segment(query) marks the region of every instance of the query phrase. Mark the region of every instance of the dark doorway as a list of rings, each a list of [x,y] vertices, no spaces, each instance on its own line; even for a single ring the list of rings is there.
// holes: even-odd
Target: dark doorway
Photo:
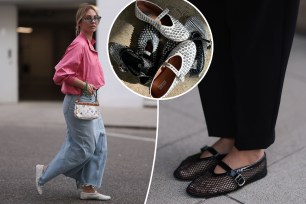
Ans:
[[[19,39],[19,100],[26,100],[39,101],[44,100],[62,100],[64,96],[60,91],[60,87],[55,85],[52,80],[54,73],[54,68],[65,52],[67,47],[75,37],[75,15],[76,9],[41,9],[21,8],[18,12],[18,26],[23,27],[29,27],[33,29],[33,32],[28,34],[21,33],[18,35]]]

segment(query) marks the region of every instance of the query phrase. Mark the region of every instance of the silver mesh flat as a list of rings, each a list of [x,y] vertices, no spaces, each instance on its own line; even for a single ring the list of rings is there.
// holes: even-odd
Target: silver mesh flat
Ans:
[[[195,43],[189,40],[185,40],[187,41],[182,42],[176,47],[172,50],[167,59],[161,66],[158,70],[153,79],[150,88],[150,95],[154,98],[163,98],[167,96],[175,87],[179,83],[184,81],[186,75],[189,71],[194,61],[196,53],[196,48]]]
[[[152,25],[148,24],[146,24],[143,29],[140,33],[138,40],[137,50],[136,52],[139,56],[144,58],[147,59],[152,62],[152,69],[148,72],[151,72],[148,74],[153,77],[156,72],[157,60],[156,61],[157,55],[157,53],[160,40],[159,39],[159,33]]]
[[[197,51],[196,55],[195,60],[190,71],[190,76],[199,76],[203,69],[205,64],[205,54],[206,50],[210,48],[211,41],[207,39],[205,30],[204,26],[204,22],[203,22],[198,18],[194,16],[190,16],[187,20],[185,24],[186,29],[190,32],[190,36],[189,39],[193,41],[196,45]]]
[[[190,34],[186,28],[176,19],[170,15],[167,13],[169,13],[169,9],[163,9],[157,5],[151,2],[143,0],[137,0],[135,4],[135,14],[137,18],[152,25],[153,26],[165,37],[172,40],[177,42],[181,42],[186,40],[189,38]]]

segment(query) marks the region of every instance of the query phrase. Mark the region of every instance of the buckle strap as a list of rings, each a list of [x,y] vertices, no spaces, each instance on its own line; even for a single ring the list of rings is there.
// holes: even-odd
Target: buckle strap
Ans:
[[[164,62],[162,66],[169,68],[171,71],[172,69],[172,73],[173,71],[175,75],[183,82],[184,80],[184,76],[182,75],[181,74],[173,65],[167,62]]]
[[[239,187],[241,187],[245,184],[245,180],[243,176],[237,171],[230,168],[227,164],[222,161],[219,161],[218,165],[223,168],[226,172],[228,176],[232,177]]]
[[[245,180],[242,176],[241,174],[237,174],[236,178],[235,176],[234,179],[235,181],[239,187],[241,187],[245,184]]]
[[[169,9],[165,8],[167,9],[163,9],[165,10],[157,16],[155,20],[160,20],[166,15],[169,13]]]

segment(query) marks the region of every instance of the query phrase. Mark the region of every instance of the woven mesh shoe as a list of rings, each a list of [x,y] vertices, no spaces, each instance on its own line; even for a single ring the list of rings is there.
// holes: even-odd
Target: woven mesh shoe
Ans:
[[[148,24],[146,24],[143,29],[140,33],[138,40],[137,50],[136,52],[139,56],[148,58],[155,64],[156,61],[157,51],[159,43],[159,34],[157,30],[152,26]]]
[[[174,88],[177,84],[184,81],[186,75],[189,71],[193,63],[195,57],[196,51],[196,47],[193,41],[188,40],[183,42],[182,42],[175,48],[170,53],[168,58],[162,65],[158,70],[153,79],[150,88],[150,95],[154,98],[163,98],[167,96]]]
[[[163,63],[168,57],[171,52],[179,43],[180,42],[176,42],[172,40],[168,39],[164,45],[162,51],[162,53],[160,59],[158,63],[160,65],[164,64]]]
[[[149,68],[143,72],[147,75],[144,78],[140,76],[140,81],[144,80],[148,81],[147,80],[148,75],[151,80],[155,74],[157,70],[157,53],[160,40],[159,39],[159,33],[154,27],[149,24],[146,24],[143,29],[140,33],[138,40],[138,43],[136,53],[141,57],[150,62],[152,62],[152,65],[146,67]]]
[[[118,65],[121,72],[130,72],[135,76],[139,78],[140,82],[140,83],[144,84],[150,79],[151,79],[153,74],[149,73],[153,66],[153,63],[148,59],[140,56],[132,49],[127,47],[120,44],[111,42],[110,44],[109,51],[110,55],[112,58]]]
[[[39,195],[42,195],[43,191],[42,187],[44,187],[39,184],[39,180],[40,178],[43,174],[44,165],[37,164],[36,167],[36,178],[35,182],[37,191]]]
[[[211,41],[207,40],[206,31],[205,33],[204,23],[198,18],[194,16],[190,16],[187,20],[185,24],[186,29],[190,32],[190,35],[189,40],[191,40],[195,43],[197,50],[195,60],[190,71],[190,76],[199,76],[203,69],[205,64],[205,51],[211,47]]]
[[[203,174],[207,171],[214,169],[217,163],[224,158],[225,154],[219,154],[215,149],[211,147],[206,146],[202,148],[201,147],[201,152],[194,155],[192,155],[183,160],[179,166],[174,172],[174,177],[180,180],[192,180],[198,177]],[[204,152],[206,151],[211,152],[212,156],[204,158],[200,157],[203,152]]]
[[[111,199],[111,197],[110,196],[101,194],[96,191],[94,193],[90,193],[82,192],[80,194],[80,199],[83,200],[97,200],[106,201]]]
[[[262,159],[253,164],[233,170],[228,165],[221,161],[217,164],[221,167],[226,171],[225,173],[217,174],[212,171],[207,172],[190,183],[186,190],[188,194],[197,197],[202,197],[207,198],[226,194],[237,190],[248,184],[258,180],[266,176],[267,174],[267,168],[266,155],[264,155]]]
[[[163,10],[162,8],[155,4],[149,1],[141,0],[137,0],[135,4],[135,14],[137,18],[152,25],[153,26],[165,37],[174,41],[181,42],[187,40],[190,34],[186,28],[177,20],[175,18],[168,14],[169,13],[169,9],[167,9]]]
[[[110,42],[109,45],[109,53],[112,58],[117,64],[119,66],[119,70],[122,72],[127,72],[129,71],[127,67],[125,65],[122,60],[121,55],[122,50],[126,49],[129,47],[116,43]]]

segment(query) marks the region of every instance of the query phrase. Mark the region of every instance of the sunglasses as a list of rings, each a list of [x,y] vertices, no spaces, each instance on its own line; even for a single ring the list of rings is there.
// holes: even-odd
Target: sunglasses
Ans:
[[[95,17],[94,15],[93,19],[91,16],[87,16],[83,18],[83,21],[86,21],[84,22],[89,23],[94,22],[99,23],[101,19],[101,16],[96,15]]]

